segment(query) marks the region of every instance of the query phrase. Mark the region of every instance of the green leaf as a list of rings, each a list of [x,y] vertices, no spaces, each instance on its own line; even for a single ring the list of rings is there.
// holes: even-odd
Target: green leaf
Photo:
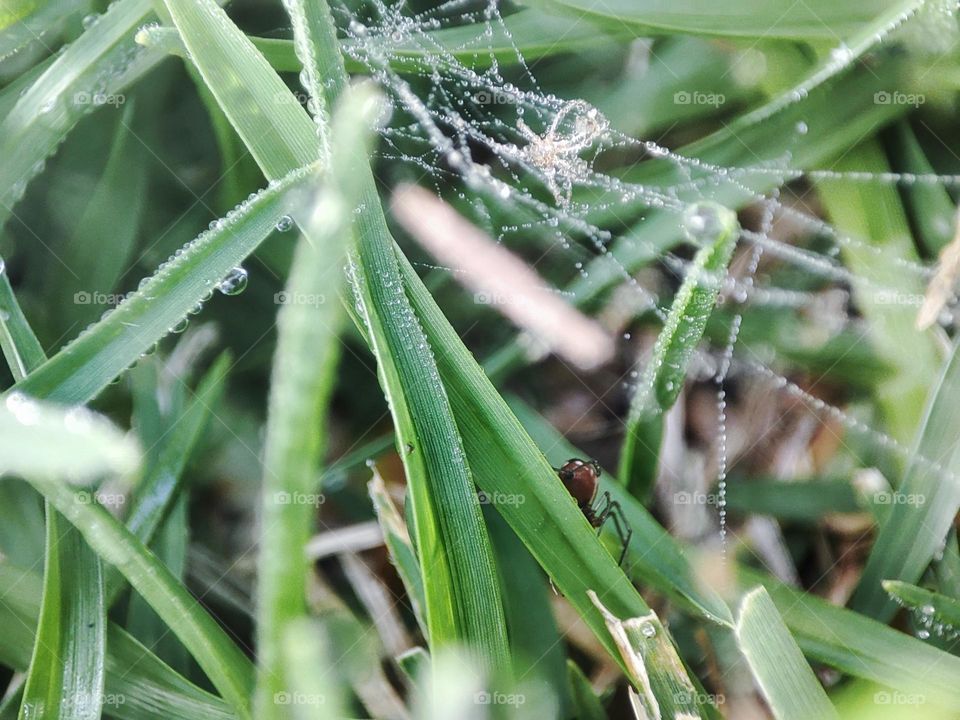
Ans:
[[[746,594],[742,601],[735,631],[739,646],[776,720],[811,720],[837,718],[837,714],[822,687],[789,632],[766,590],[760,586]]]
[[[309,117],[283,82],[244,34],[236,30],[226,13],[211,0],[165,0],[165,4],[197,69],[232,124],[268,178],[276,179],[299,167],[309,165],[320,159],[314,128]]]
[[[162,662],[148,649],[114,623],[108,623],[105,671],[104,703],[108,711],[131,720],[168,720],[173,717],[185,720],[225,720],[236,717],[220,699],[195,686]],[[34,630],[40,610],[43,580],[33,572],[0,562],[0,584],[7,589],[0,607],[0,623],[6,630],[0,637],[0,662],[17,670],[27,670],[34,642]]]
[[[161,52],[137,48],[133,41],[133,32],[149,15],[151,0],[117,0],[97,21],[94,32],[86,32],[68,46],[19,99],[14,107],[0,122],[0,156],[9,159],[0,166],[0,228],[9,218],[13,207],[24,194],[28,181],[41,171],[45,161],[79,119],[96,106],[96,95],[111,98],[121,94],[127,83],[144,73],[163,57]]]
[[[717,4],[704,0],[610,0],[599,6],[583,0],[530,0],[527,4],[567,11],[597,22],[630,27],[638,36],[657,34],[702,34],[716,36],[759,38],[766,40],[777,38],[796,40],[826,40],[832,42],[855,34],[878,17],[891,14],[889,4],[879,0],[851,0],[842,4],[821,0],[809,0],[799,4],[778,5],[758,0],[740,0],[736,3]],[[895,6],[899,14],[915,11],[914,4],[902,4]]]
[[[619,471],[620,478],[637,497],[646,497],[656,478],[658,454],[664,415],[674,404],[684,385],[689,362],[701,340],[726,275],[726,271],[738,239],[739,229],[735,213],[721,206],[705,203],[693,207],[688,213],[686,222],[692,236],[701,246],[675,296],[666,320],[633,396],[627,418],[626,436],[622,447]]]
[[[65,523],[49,505],[47,515],[47,550],[45,559],[43,599],[34,648],[20,711],[20,719],[99,720],[104,699],[104,663],[106,636],[106,623],[101,564],[99,558],[86,546],[80,533]]]
[[[903,480],[892,497],[893,502],[879,531],[852,602],[852,607],[863,613],[882,619],[890,619],[896,606],[890,601],[881,585],[882,580],[899,580],[909,583],[917,581],[946,537],[960,505],[960,484],[956,479],[960,470],[960,450],[955,439],[960,435],[960,416],[956,411],[960,390],[960,346],[954,345],[951,356],[930,395],[915,449],[908,464]]]
[[[930,627],[939,627],[941,635],[944,630],[949,631],[960,630],[960,601],[918,586],[898,581],[889,580],[882,583],[884,589],[894,600],[898,605],[905,606],[912,610],[922,629],[929,633]]]
[[[820,180],[817,184],[821,201],[840,235],[851,237],[860,242],[841,244],[842,258],[857,279],[853,286],[854,297],[869,325],[869,338],[876,355],[893,369],[891,376],[876,384],[877,401],[889,435],[905,446],[915,437],[932,380],[940,366],[940,355],[931,334],[916,332],[915,321],[924,289],[921,277],[905,273],[904,268],[919,262],[905,214],[896,187],[839,180]],[[891,171],[878,142],[869,140],[845,153],[833,166],[833,170],[883,173]]]
[[[5,403],[0,408],[0,475],[12,474],[30,478],[66,478],[75,483],[90,482],[108,474],[127,475],[138,467],[140,454],[136,444],[103,418],[82,408],[64,409],[53,404],[34,400],[19,393],[7,395]]]
[[[278,317],[278,339],[272,374],[264,457],[258,597],[259,718],[279,717],[283,710],[272,699],[279,693],[288,691],[286,680],[296,668],[282,666],[284,636],[294,622],[306,615],[307,560],[304,551],[314,521],[316,484],[317,468],[322,459],[326,432],[325,414],[333,388],[339,351],[339,332],[345,312],[336,298],[345,284],[343,266],[360,189],[358,180],[368,160],[373,113],[378,110],[378,99],[368,87],[345,94],[337,109],[331,130],[333,150],[329,165],[313,201],[309,215],[299,220],[303,229]]]
[[[607,720],[607,715],[600,700],[597,696],[583,672],[573,660],[567,659],[567,666],[573,706],[577,717],[583,720]]]
[[[0,347],[15,380],[20,380],[45,360],[45,354],[23,313],[12,289],[6,272],[4,260],[0,257]]]
[[[37,397],[45,397],[66,403],[81,403],[91,400],[112,380],[167,334],[211,294],[220,281],[237,266],[273,231],[278,220],[291,210],[291,198],[287,192],[314,178],[314,168],[307,167],[294,171],[236,208],[182,249],[108,315],[55,355],[27,378],[16,385],[15,390]]]
[[[892,629],[861,614],[841,608],[809,594],[791,588],[770,577],[755,571],[740,568],[737,575],[742,587],[751,588],[759,584],[764,586],[801,649],[808,657],[855,677],[864,678],[907,693],[920,693],[955,710],[960,708],[960,689],[955,680],[960,672],[960,659],[901,632]]]

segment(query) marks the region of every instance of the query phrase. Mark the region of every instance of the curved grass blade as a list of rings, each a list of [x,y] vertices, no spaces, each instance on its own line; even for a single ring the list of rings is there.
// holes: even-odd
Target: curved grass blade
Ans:
[[[619,470],[620,478],[637,497],[646,497],[655,479],[664,414],[672,407],[684,385],[688,364],[702,337],[714,307],[739,235],[739,227],[735,213],[719,205],[703,203],[693,207],[687,218],[687,224],[692,236],[702,246],[695,257],[676,296],[630,405]]]
[[[301,500],[316,493],[317,468],[322,461],[326,431],[326,413],[333,386],[339,353],[339,333],[345,313],[336,298],[345,284],[343,267],[359,192],[357,165],[367,165],[373,116],[379,105],[369,86],[346,93],[338,106],[331,130],[333,152],[308,216],[299,220],[304,232],[297,247],[286,291],[288,302],[279,306],[277,347],[272,373],[265,446],[261,514],[262,519],[258,571],[258,718],[282,717],[285,709],[274,702],[278,693],[290,692],[289,683],[297,668],[283,664],[285,636],[307,613],[306,600],[308,561],[304,553],[314,519],[315,505]]]
[[[884,589],[894,600],[899,605],[909,608],[916,618],[921,628],[929,634],[929,628],[933,627],[939,636],[946,632],[960,632],[960,601],[915,585],[891,580],[882,583]]]
[[[245,35],[238,31],[222,9],[212,0],[166,0],[165,4],[197,69],[233,126],[267,176],[272,179],[281,177],[293,169],[316,162],[319,158],[314,126],[307,114],[295,100],[287,87]],[[284,138],[284,142],[277,142],[277,137]]]
[[[769,595],[763,587],[757,587],[746,594],[742,601],[735,631],[738,644],[776,720],[829,720],[838,718],[836,711],[780,616]]]
[[[915,450],[897,491],[900,496],[918,498],[916,503],[897,503],[890,507],[873,546],[852,601],[852,607],[862,613],[881,619],[889,619],[897,609],[880,584],[885,580],[900,580],[909,584],[917,581],[946,537],[960,505],[960,452],[956,440],[960,433],[960,416],[956,411],[960,390],[960,345],[955,345],[936,385],[931,391]]]
[[[193,656],[214,685],[241,718],[251,718],[249,699],[253,684],[253,672],[250,662],[216,622],[143,543],[99,505],[79,502],[71,489],[59,482],[29,478],[31,482],[64,517],[80,531],[89,545],[104,561],[117,567],[133,587],[150,605]]]
[[[104,602],[101,563],[74,528],[65,525],[48,502],[45,506],[46,532],[43,597],[28,675],[24,683],[19,715],[26,720],[38,717],[62,718],[66,720],[95,720],[100,717],[103,698],[106,613]],[[9,471],[5,463],[14,461],[17,473],[92,479],[109,472],[130,472],[136,467],[139,452],[108,423],[81,409],[63,415],[59,409],[43,407],[16,394],[8,397],[0,414],[0,445],[15,445],[0,448],[0,476]],[[4,309],[0,319],[5,349],[14,377],[20,379],[43,361],[44,353],[21,311],[4,272],[0,269]],[[75,459],[66,447],[63,455],[47,452],[48,447],[58,447],[67,435],[79,445]],[[50,444],[44,449],[35,446],[41,432]],[[76,667],[91,667],[90,673],[77,673]],[[42,463],[42,457],[55,456],[54,463]],[[83,455],[92,449],[95,456]]]
[[[109,382],[137,360],[210,295],[221,279],[242,262],[273,231],[278,220],[290,211],[291,200],[288,192],[313,178],[316,171],[311,166],[293,171],[232,211],[186,246],[145,281],[135,294],[127,298],[106,317],[91,327],[16,386],[15,390],[37,397],[53,399],[63,403],[84,403],[96,396]]]
[[[428,623],[432,643],[468,642],[485,654],[493,666],[509,667],[502,608],[496,586],[492,556],[466,464],[457,448],[459,441],[443,387],[435,370],[430,348],[408,305],[397,301],[401,285],[390,238],[370,168],[361,171],[363,212],[357,218],[359,264],[354,268],[357,294],[380,367],[380,376],[391,403],[401,444],[413,446],[416,451],[404,453],[408,478],[414,490],[417,523],[415,528],[422,565],[438,570],[425,575]],[[242,35],[225,14],[209,0],[194,3],[183,0],[166,0],[182,34],[194,35],[183,39],[197,65],[216,62],[219,55],[209,47],[223,42],[248,55],[258,55],[250,43],[229,36]],[[323,4],[293,16],[295,33],[318,33],[303,40],[320,68],[329,70],[324,88],[331,102],[346,85],[346,73],[332,34],[333,23],[328,9]],[[285,113],[304,112],[295,104],[277,103],[274,88],[279,80],[261,57],[242,61],[248,73],[240,85],[256,97],[213,90],[219,100]],[[276,134],[276,125],[266,122],[270,145],[291,145],[276,157],[293,158],[309,143],[318,158],[321,148],[314,125],[293,121],[281,125],[288,133]],[[242,112],[224,109],[235,125],[248,119]],[[200,67],[208,83],[220,79],[222,74]],[[279,163],[266,161],[261,166],[269,176]],[[313,22],[300,23],[298,16],[313,18]],[[248,129],[237,128],[243,138]]]

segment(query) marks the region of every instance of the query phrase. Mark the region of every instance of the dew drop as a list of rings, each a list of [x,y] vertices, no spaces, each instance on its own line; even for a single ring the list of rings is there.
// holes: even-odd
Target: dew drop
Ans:
[[[225,295],[230,296],[238,295],[244,291],[247,286],[248,280],[248,272],[243,268],[238,266],[234,268],[218,283],[217,287],[218,291]]]
[[[293,219],[288,215],[284,215],[276,222],[275,229],[279,232],[286,232],[290,230],[293,226]]]

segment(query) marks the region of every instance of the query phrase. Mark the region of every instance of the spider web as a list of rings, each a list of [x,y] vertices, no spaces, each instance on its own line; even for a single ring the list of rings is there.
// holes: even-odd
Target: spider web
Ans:
[[[347,50],[393,98],[394,118],[384,129],[382,157],[407,168],[411,179],[433,188],[498,242],[519,248],[532,244],[563,252],[572,266],[567,290],[556,290],[573,298],[592,282],[594,272],[613,273],[621,300],[629,293],[637,315],[649,311],[664,320],[671,298],[620,261],[612,249],[621,236],[610,229],[619,223],[634,228],[648,212],[681,217],[695,201],[713,198],[719,188],[733,188],[759,210],[760,221],[741,231],[739,271],[728,275],[719,304],[732,315],[724,346],[703,350],[716,392],[716,428],[711,465],[718,492],[719,535],[726,538],[726,482],[731,459],[727,438],[727,388],[731,377],[747,377],[801,402],[815,416],[838,423],[882,453],[909,458],[913,449],[779,374],[770,361],[737,349],[744,315],[751,307],[776,306],[805,311],[822,307],[824,292],[798,290],[765,284],[757,272],[767,260],[791,266],[822,281],[838,293],[841,301],[819,320],[834,332],[863,324],[848,308],[854,293],[909,295],[930,282],[935,268],[839,231],[816,215],[782,199],[780,188],[796,182],[832,180],[904,187],[926,185],[957,187],[960,176],[806,170],[791,165],[790,138],[785,138],[782,156],[748,166],[726,167],[683,155],[648,139],[639,139],[617,130],[597,108],[581,98],[562,98],[545,91],[513,40],[503,15],[494,3],[453,0],[422,12],[413,12],[405,2],[391,4],[374,0],[362,16],[345,5],[334,5],[334,13],[349,39]],[[953,3],[928,3],[919,13],[895,17],[874,40],[943,50],[954,41]],[[858,54],[841,42],[807,81],[752,114],[761,121],[786,105],[802,101],[819,84],[848,69]],[[603,159],[610,156],[666,165],[668,182],[630,182],[627,174],[602,172]],[[628,238],[679,280],[691,265],[682,246],[665,249],[633,234]],[[840,261],[844,248],[875,257],[895,268],[903,284],[892,285],[890,277],[853,272]],[[462,26],[472,26],[478,31],[454,53],[439,44],[432,32]],[[790,222],[803,236],[821,239],[820,246],[785,241],[775,230],[777,222]],[[505,69],[489,47],[492,40],[505,38],[512,48],[513,60]],[[954,294],[939,313],[939,325],[951,332],[956,325]],[[947,480],[951,475],[933,459],[912,457]],[[480,61],[469,66],[457,58],[469,51]],[[800,121],[793,130],[798,138],[810,130]],[[759,184],[775,189],[764,194],[751,189]],[[637,40],[641,54],[651,46]]]

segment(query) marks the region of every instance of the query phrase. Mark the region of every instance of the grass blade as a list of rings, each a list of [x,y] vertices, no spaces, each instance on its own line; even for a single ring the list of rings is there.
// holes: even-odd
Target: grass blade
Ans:
[[[952,354],[930,395],[914,453],[897,492],[900,496],[919,498],[917,503],[899,503],[892,505],[879,531],[851,605],[860,612],[882,619],[889,619],[897,609],[880,584],[884,580],[899,580],[909,583],[917,581],[948,533],[960,504],[960,451],[955,440],[960,434],[960,417],[955,411],[960,393],[960,346],[954,345]]]
[[[735,632],[739,646],[776,720],[803,720],[834,719],[839,717],[793,639],[765,589],[759,587],[747,593],[742,602]]]
[[[210,295],[219,282],[238,265],[273,231],[278,220],[290,211],[289,191],[310,180],[315,173],[312,167],[294,171],[233,210],[166,262],[132,295],[101,320],[15,386],[16,390],[35,397],[50,398],[63,403],[83,403],[93,398],[112,380],[137,360]]]
[[[686,221],[692,235],[701,246],[675,298],[630,405],[625,438],[621,453],[619,477],[635,495],[642,498],[647,495],[655,479],[664,414],[672,407],[684,385],[688,364],[702,337],[714,307],[738,238],[739,228],[735,213],[721,206],[710,204],[703,204],[693,207]]]
[[[301,500],[317,492],[316,473],[323,455],[326,426],[325,418],[339,355],[339,332],[344,313],[336,299],[345,283],[342,269],[351,232],[351,222],[359,194],[357,166],[368,162],[372,113],[379,106],[371,90],[367,88],[345,95],[334,118],[332,133],[334,152],[309,216],[300,222],[305,232],[298,244],[286,293],[289,302],[281,306],[278,318],[278,339],[271,384],[265,447],[258,595],[259,718],[282,717],[284,710],[273,701],[278,693],[289,692],[287,679],[296,668],[282,666],[284,638],[295,622],[305,616],[308,563],[303,551],[310,534],[315,504]]]

